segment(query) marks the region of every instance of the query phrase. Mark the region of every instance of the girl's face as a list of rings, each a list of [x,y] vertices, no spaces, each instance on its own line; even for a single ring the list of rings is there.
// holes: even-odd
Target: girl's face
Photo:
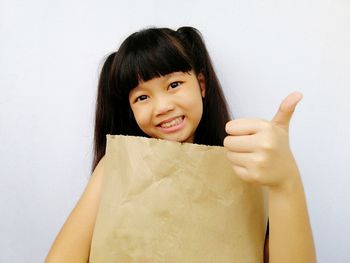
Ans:
[[[140,82],[138,86],[130,91],[129,98],[130,105],[137,123],[141,130],[152,138],[166,139],[166,140],[182,142],[193,142],[194,134],[199,123],[203,112],[203,108],[202,99],[205,95],[205,81],[202,74],[196,76],[193,70],[187,73],[179,72],[174,72],[170,74],[144,82]]]

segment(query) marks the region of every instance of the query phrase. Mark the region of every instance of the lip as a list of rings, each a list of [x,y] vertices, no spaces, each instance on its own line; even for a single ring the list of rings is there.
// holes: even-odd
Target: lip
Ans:
[[[161,132],[166,133],[172,133],[182,129],[185,125],[186,119],[186,117],[182,115],[182,116],[173,117],[163,121],[156,126]],[[179,117],[182,117],[182,122],[177,125],[170,127],[167,128],[159,126],[163,123],[165,123],[173,120]]]
[[[185,117],[182,115],[178,116],[177,116],[170,118],[169,118],[165,120],[164,120],[157,125],[158,126],[162,125],[161,124],[169,122],[179,117]]]

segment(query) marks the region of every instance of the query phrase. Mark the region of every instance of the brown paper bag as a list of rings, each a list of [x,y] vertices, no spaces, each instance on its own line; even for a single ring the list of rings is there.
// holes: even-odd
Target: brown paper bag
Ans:
[[[262,188],[245,183],[234,172],[226,156],[225,147],[207,146],[128,136],[107,135],[105,170],[106,180],[91,244],[90,262],[95,263],[124,262],[163,263],[182,262],[199,263],[213,262],[217,263],[234,262],[263,262],[263,251],[267,220],[266,195]]]

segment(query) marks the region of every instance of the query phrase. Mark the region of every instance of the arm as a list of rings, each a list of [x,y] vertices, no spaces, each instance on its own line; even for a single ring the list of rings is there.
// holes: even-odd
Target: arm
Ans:
[[[257,119],[239,119],[230,121],[226,125],[226,131],[229,135],[224,139],[224,145],[228,150],[228,157],[236,174],[244,180],[249,182],[267,187],[269,196],[269,236],[266,241],[268,252],[264,254],[269,257],[269,262],[273,263],[286,262],[311,263],[316,262],[316,256],[303,187],[298,168],[289,145],[289,123],[297,103],[301,100],[302,96],[300,93],[292,93],[282,102],[278,111],[272,121],[268,121]]]
[[[279,188],[269,188],[269,220],[270,224],[269,241],[269,263],[280,262],[286,262],[311,263],[316,262],[316,256],[312,234],[303,187],[299,174],[290,175],[290,178],[294,178],[293,182],[283,189]]]
[[[91,241],[101,194],[103,178],[104,162],[104,156],[95,169],[80,199],[63,226],[55,240],[49,252],[45,261],[47,263],[64,262],[71,263],[88,262]]]

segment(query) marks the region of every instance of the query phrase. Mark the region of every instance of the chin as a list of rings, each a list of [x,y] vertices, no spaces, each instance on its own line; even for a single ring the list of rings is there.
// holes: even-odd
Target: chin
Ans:
[[[169,137],[165,136],[162,138],[158,138],[161,139],[171,141],[175,141],[181,143],[191,142],[190,141],[188,137],[183,138],[185,137]]]

